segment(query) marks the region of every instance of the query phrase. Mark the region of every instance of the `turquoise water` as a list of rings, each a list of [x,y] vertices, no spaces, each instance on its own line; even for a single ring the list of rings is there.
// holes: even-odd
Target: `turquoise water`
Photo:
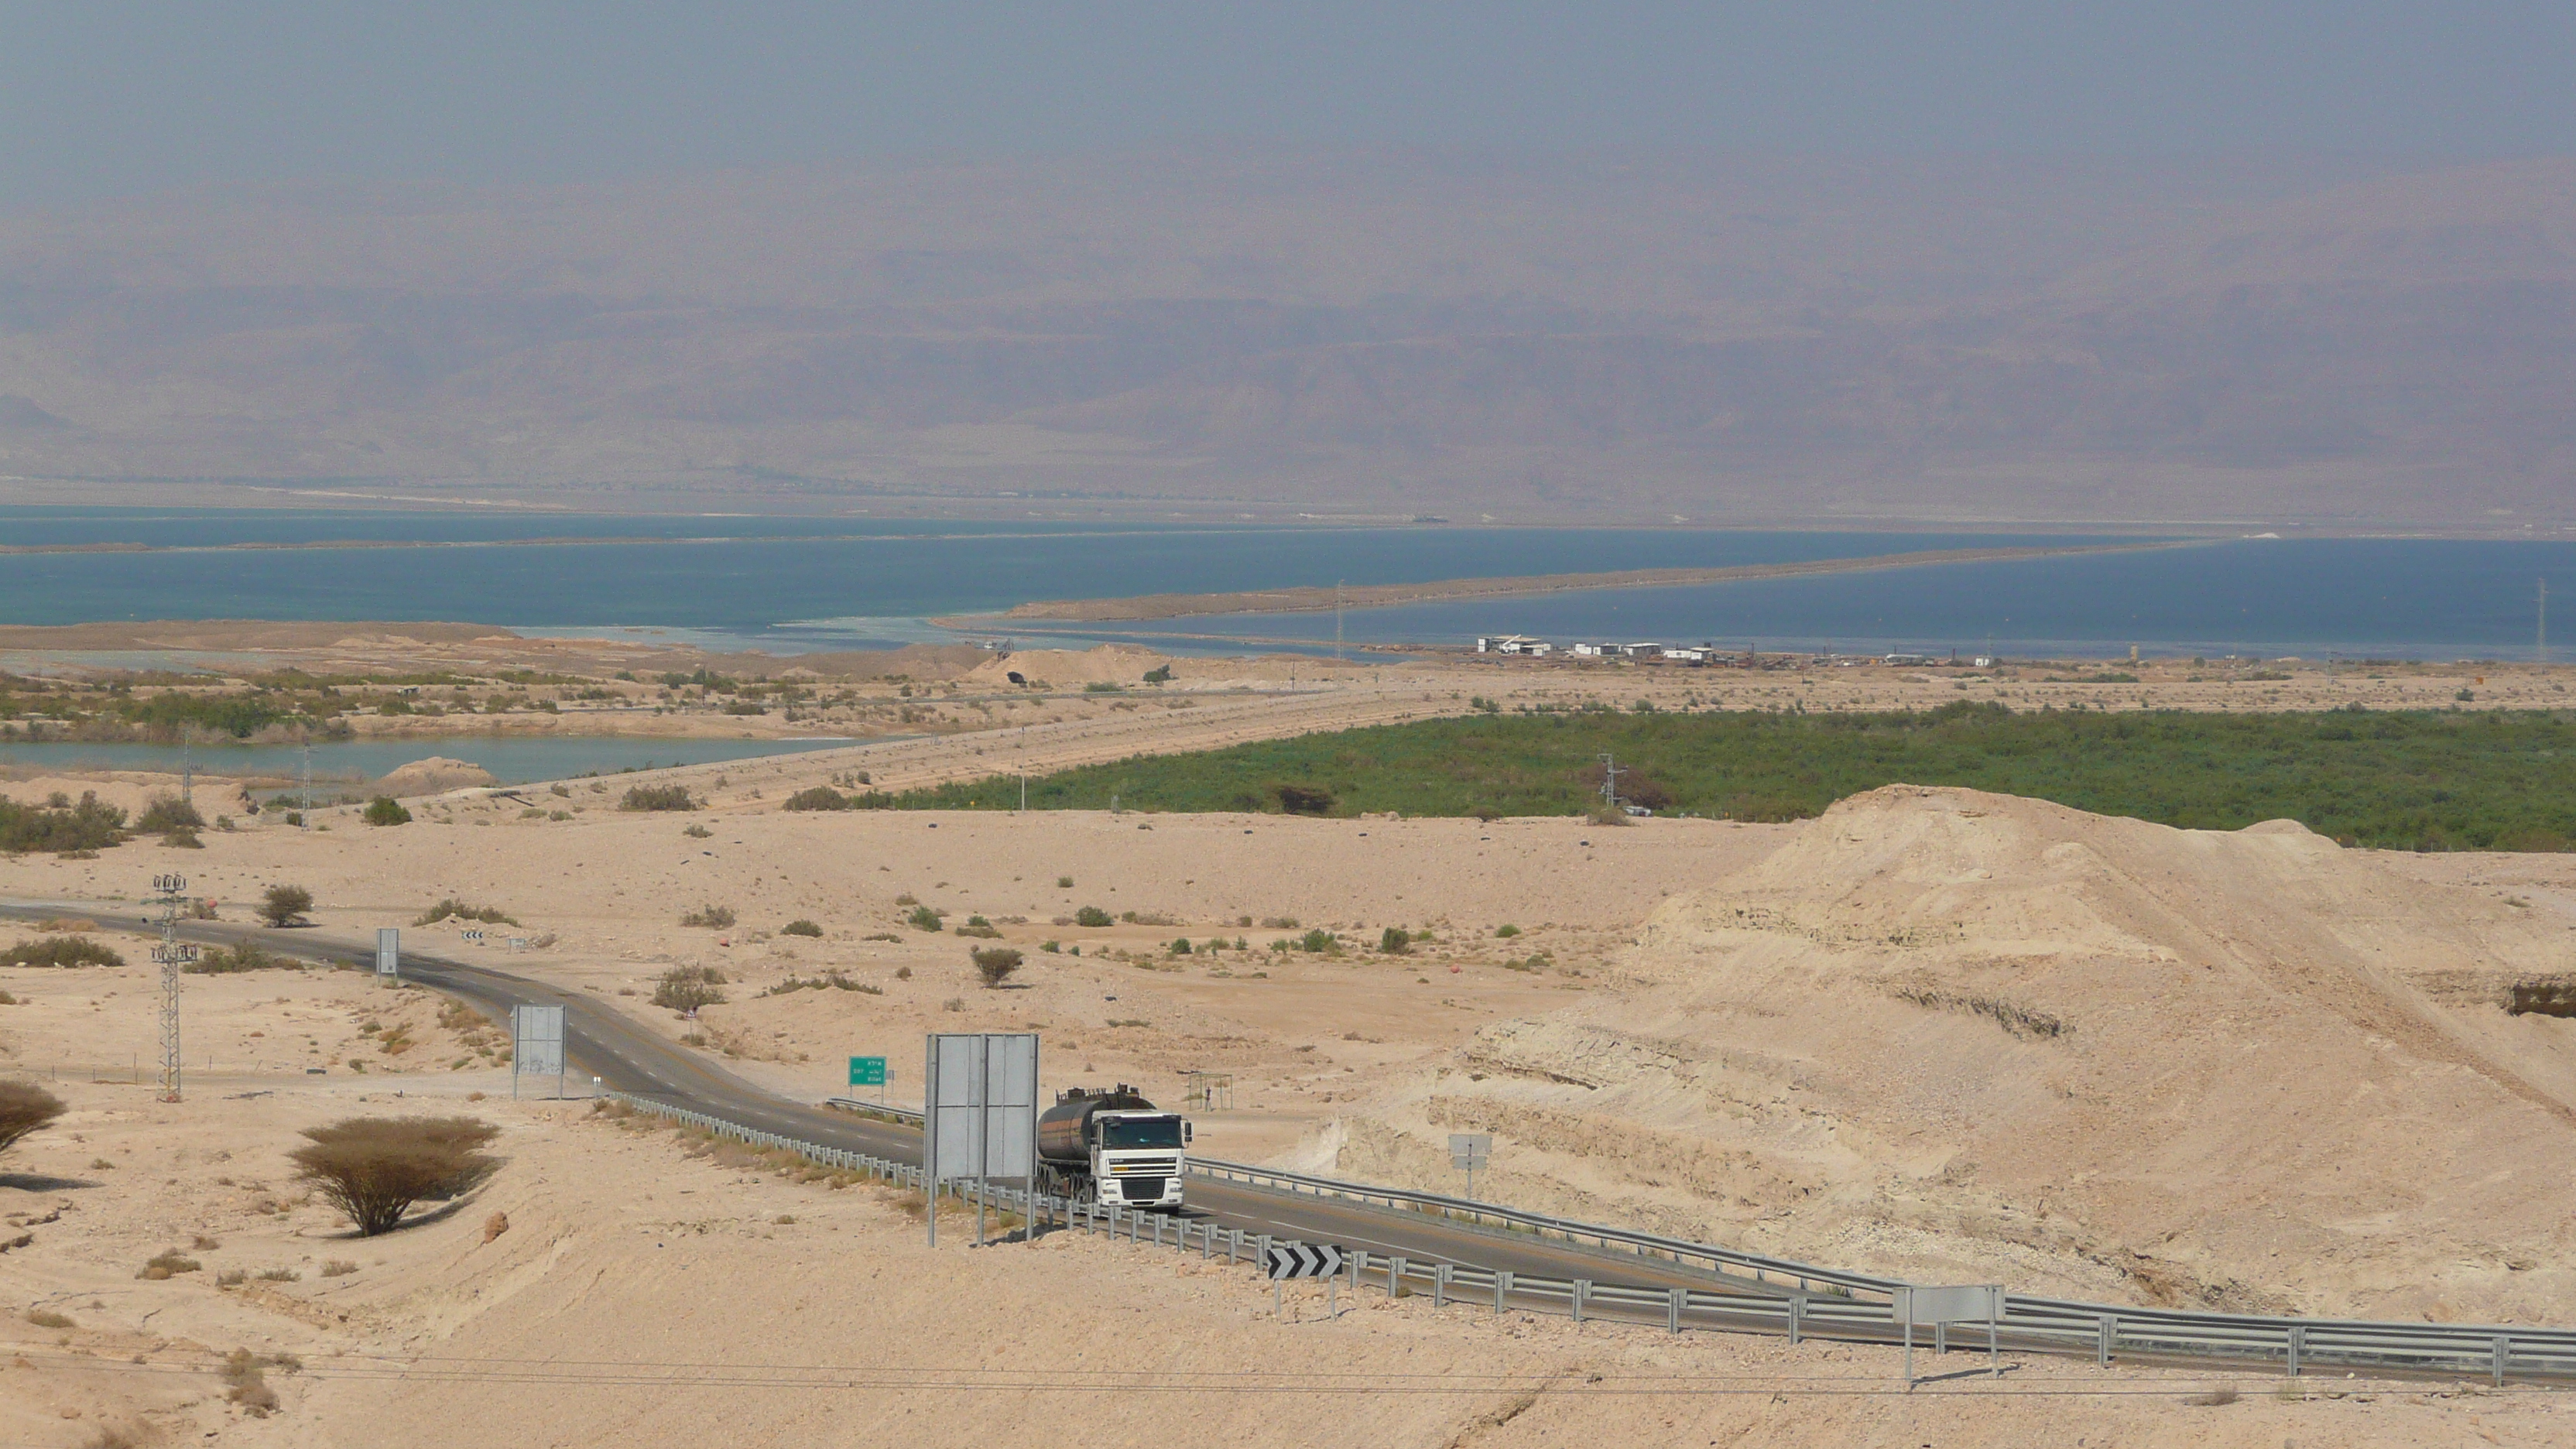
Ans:
[[[478,763],[505,785],[659,766],[708,763],[847,746],[854,740],[645,740],[604,737],[509,738],[485,735],[388,741],[319,742],[310,748],[314,778],[342,782],[377,778],[404,764],[435,756]],[[180,747],[145,744],[57,742],[0,742],[0,765],[63,769],[116,769],[178,772],[184,755]],[[302,769],[303,752],[293,745],[198,745],[185,754],[200,773],[293,777]]]
[[[899,643],[946,635],[919,622],[933,616],[1001,611],[1024,601],[1619,569],[1773,563],[1923,549],[2049,541],[1989,536],[1605,529],[1540,531],[1455,528],[1239,529],[923,524],[895,528],[866,520],[477,516],[439,514],[0,509],[0,542],[201,544],[404,538],[458,546],[244,550],[197,547],[162,553],[0,555],[0,621],[27,625],[166,618],[461,620],[541,631],[626,627],[687,631],[692,641],[784,651]],[[508,543],[510,539],[569,536],[614,542]]]
[[[1607,529],[1142,527],[762,518],[311,511],[0,508],[0,543],[138,542],[180,549],[150,554],[0,555],[0,622],[35,624],[158,618],[467,620],[538,632],[631,632],[648,639],[785,653],[957,638],[931,618],[994,613],[1033,600],[1643,568],[1779,563],[1935,549],[2102,541],[2078,536]],[[2536,651],[2538,584],[2563,602],[2576,593],[2576,542],[2244,538],[2184,549],[1348,611],[1341,624],[1348,642],[1460,644],[1491,633],[1868,651],[1996,648],[2014,654],[2206,653],[2531,658]],[[1334,617],[1307,613],[1059,629],[983,621],[967,637],[1009,636],[1023,645],[1137,639],[1184,651],[1331,647]],[[211,545],[400,539],[442,547],[231,550]]]

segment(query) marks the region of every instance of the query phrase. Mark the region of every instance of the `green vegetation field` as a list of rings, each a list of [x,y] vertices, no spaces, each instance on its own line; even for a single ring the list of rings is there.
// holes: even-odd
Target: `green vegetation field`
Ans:
[[[2286,714],[2010,712],[1998,706],[1958,704],[1923,714],[1699,713],[1489,715],[1315,735],[1196,754],[1149,756],[1029,780],[1031,809],[1122,807],[1150,811],[1302,810],[1340,815],[1391,810],[1419,816],[1579,814],[1600,805],[1601,753],[1616,755],[1625,797],[1666,812],[1773,822],[1814,816],[1835,800],[1891,782],[1973,787],[2186,827],[2229,829],[2284,816],[2343,842],[2383,848],[2563,850],[2576,846],[2576,716],[2560,713],[2334,711]],[[990,779],[858,801],[897,808],[1012,809],[1020,799],[1017,779]]]

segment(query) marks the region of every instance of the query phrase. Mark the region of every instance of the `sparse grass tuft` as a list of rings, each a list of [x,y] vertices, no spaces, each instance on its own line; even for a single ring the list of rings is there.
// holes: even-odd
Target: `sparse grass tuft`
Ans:
[[[730,928],[737,923],[736,913],[728,906],[708,904],[696,910],[684,914],[678,923],[683,926],[716,929]]]

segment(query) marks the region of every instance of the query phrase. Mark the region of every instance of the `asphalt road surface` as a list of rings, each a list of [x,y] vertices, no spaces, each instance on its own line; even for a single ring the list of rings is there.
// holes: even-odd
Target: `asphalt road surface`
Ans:
[[[560,989],[510,973],[405,948],[401,959],[404,979],[464,1001],[505,1025],[513,1005],[564,1006],[567,1053],[582,1091],[594,1075],[609,1089],[660,1100],[759,1130],[908,1163],[919,1162],[919,1133],[908,1127],[783,1098],[731,1074],[704,1056],[660,1036],[588,994]],[[1482,1230],[1402,1211],[1194,1178],[1187,1187],[1187,1215],[1251,1233],[1404,1256],[1416,1265],[1463,1264],[1533,1276],[1653,1288],[1684,1287],[1776,1296],[1782,1289],[1750,1279]],[[227,945],[249,938],[282,953],[373,968],[373,941],[349,942],[312,929],[272,929],[183,920],[177,930],[182,940]],[[65,915],[157,931],[145,908],[128,902],[0,902],[0,915],[30,921]]]

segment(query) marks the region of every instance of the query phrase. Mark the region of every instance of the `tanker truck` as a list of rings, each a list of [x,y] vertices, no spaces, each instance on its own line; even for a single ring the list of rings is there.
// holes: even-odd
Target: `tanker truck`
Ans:
[[[1042,1114],[1036,1131],[1042,1189],[1082,1203],[1177,1210],[1181,1206],[1186,1147],[1192,1128],[1179,1114],[1161,1111],[1129,1085],[1121,1084],[1110,1090],[1073,1088],[1060,1093],[1057,1104]]]

